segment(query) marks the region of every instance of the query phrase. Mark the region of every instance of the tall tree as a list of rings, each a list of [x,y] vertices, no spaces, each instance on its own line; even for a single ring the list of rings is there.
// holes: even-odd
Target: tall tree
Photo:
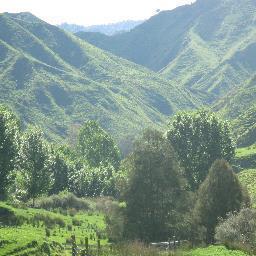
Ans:
[[[51,186],[53,180],[49,152],[49,148],[44,139],[42,131],[36,127],[29,127],[22,137],[19,151],[18,162],[18,168],[20,173],[22,177],[22,182],[25,189],[27,193],[27,197],[33,199],[33,204],[36,197],[48,192]]]
[[[15,159],[17,152],[17,145],[18,137],[20,126],[18,119],[16,117],[9,109],[2,105],[0,105],[0,200],[6,199],[7,193],[7,189],[13,179],[11,178],[11,174],[15,166]]]
[[[172,118],[167,135],[168,139],[173,146],[179,157],[182,166],[185,170],[185,174],[191,188],[194,192],[204,180],[208,173],[210,167],[216,159],[224,159],[229,161],[234,157],[235,151],[235,143],[233,139],[229,123],[218,118],[219,117],[215,114],[205,110],[199,110],[195,112],[181,112]]]
[[[52,171],[53,179],[54,180],[51,188],[50,191],[51,194],[57,194],[62,191],[66,190],[68,188],[68,184],[70,172],[71,167],[67,158],[66,159],[62,151],[62,149],[55,148],[54,146],[51,150],[50,155],[50,160],[49,166]]]
[[[214,242],[214,238],[215,228],[218,222],[218,218],[226,218],[227,213],[236,211],[240,210],[243,204],[249,204],[249,199],[246,193],[243,193],[243,189],[241,186],[237,177],[228,163],[224,160],[216,160],[213,164],[206,179],[201,185],[198,192],[198,198],[195,207],[194,215],[195,215],[199,225],[205,226],[206,230],[206,242],[210,243]]]
[[[120,153],[118,148],[109,134],[108,134],[99,126],[97,122],[93,121],[87,121],[82,127],[79,134],[78,143],[78,148],[80,153],[87,161],[91,167],[107,166],[111,165],[117,169],[120,163]]]
[[[126,160],[126,167],[129,171],[128,176],[128,185],[125,193],[125,197],[127,205],[125,215],[125,232],[127,237],[133,239],[138,239],[146,241],[157,241],[163,239],[168,239],[169,236],[174,234],[177,229],[178,219],[180,215],[181,205],[184,201],[185,193],[184,187],[185,183],[174,151],[172,147],[159,131],[152,130],[148,130],[144,134],[135,144],[133,153]]]

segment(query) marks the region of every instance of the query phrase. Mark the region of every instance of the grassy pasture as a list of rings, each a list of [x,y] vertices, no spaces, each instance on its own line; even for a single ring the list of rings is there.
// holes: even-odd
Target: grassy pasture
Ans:
[[[0,228],[0,256],[15,255],[24,255],[25,252],[28,255],[35,255],[41,245],[45,242],[51,245],[55,245],[55,249],[58,249],[62,253],[57,255],[64,255],[66,246],[70,247],[70,239],[72,235],[76,235],[76,240],[78,245],[82,244],[83,246],[85,237],[89,237],[89,244],[93,245],[97,243],[98,238],[100,238],[103,245],[108,242],[104,233],[105,225],[103,215],[98,213],[92,214],[88,212],[79,212],[73,216],[48,211],[40,209],[33,209],[29,208],[25,209],[19,209],[8,206],[4,203],[0,203],[0,209],[4,209],[6,208],[14,212],[15,216],[19,219],[22,219],[23,224],[15,226],[2,224]]]

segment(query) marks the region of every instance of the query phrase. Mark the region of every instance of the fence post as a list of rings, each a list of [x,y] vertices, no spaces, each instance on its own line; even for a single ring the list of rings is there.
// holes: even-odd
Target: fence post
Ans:
[[[177,237],[173,236],[173,244],[175,250],[176,248],[176,238]]]
[[[77,256],[77,248],[75,235],[73,235],[71,236],[72,242],[72,256]]]
[[[85,248],[86,256],[90,255],[89,254],[89,241],[88,237],[85,237]]]
[[[101,247],[100,243],[100,239],[98,239],[97,242],[98,256],[100,255],[100,251]]]

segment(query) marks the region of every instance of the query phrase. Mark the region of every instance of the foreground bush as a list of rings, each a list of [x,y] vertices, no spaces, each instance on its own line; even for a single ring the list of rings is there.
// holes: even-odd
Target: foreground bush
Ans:
[[[217,227],[215,236],[216,240],[230,247],[246,249],[252,251],[256,252],[256,209],[242,209],[239,213],[235,214],[230,214],[227,220],[221,222]]]

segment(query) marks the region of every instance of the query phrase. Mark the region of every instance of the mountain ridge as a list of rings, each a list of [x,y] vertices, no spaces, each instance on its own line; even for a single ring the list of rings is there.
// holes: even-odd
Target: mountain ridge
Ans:
[[[111,36],[112,35],[129,31],[143,22],[143,20],[125,20],[127,21],[122,21],[114,23],[104,24],[86,26],[73,24],[65,23],[63,23],[59,25],[57,25],[58,27],[72,33],[76,33],[81,31],[88,32],[96,32]]]
[[[256,70],[256,63],[255,59],[251,57],[256,45],[254,24],[256,24],[256,3],[252,0],[219,0],[215,1],[211,0],[198,0],[190,5],[182,6],[170,11],[165,11],[158,14],[129,32],[110,37],[103,37],[98,34],[88,33],[78,33],[77,36],[103,49],[147,67],[159,73],[168,79],[182,87],[204,92],[203,100],[205,104],[211,104],[215,102],[231,90],[239,86],[253,74]]]
[[[150,70],[101,50],[83,41],[75,36],[25,13],[19,14],[0,14],[0,46],[1,50],[0,63],[1,78],[0,83],[0,102],[5,103],[12,107],[22,118],[24,125],[31,123],[36,123],[43,128],[51,139],[56,139],[67,136],[69,128],[76,124],[80,124],[89,119],[96,120],[118,140],[123,134],[134,133],[148,126],[161,127],[173,113],[179,110],[196,107],[199,102],[189,91],[177,87]],[[37,22],[28,22],[35,18]]]

